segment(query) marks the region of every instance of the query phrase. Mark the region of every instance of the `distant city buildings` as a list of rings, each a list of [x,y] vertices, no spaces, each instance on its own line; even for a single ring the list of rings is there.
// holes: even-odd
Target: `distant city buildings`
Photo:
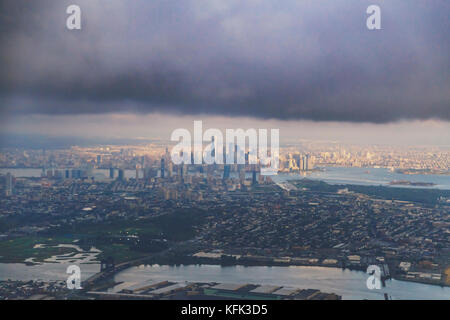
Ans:
[[[280,171],[285,172],[305,172],[310,171],[314,169],[314,165],[313,158],[310,154],[303,154],[297,153],[293,155],[289,153],[287,156],[281,158]]]
[[[125,173],[124,168],[123,170],[122,168],[118,170],[118,180],[121,181],[125,181]]]
[[[165,178],[165,159],[163,158],[161,159],[161,163],[160,172],[161,178]]]
[[[286,172],[305,172],[313,170],[317,167],[335,166],[348,167],[380,167],[407,170],[427,170],[431,172],[445,172],[449,170],[450,162],[450,149],[443,147],[421,147],[345,145],[336,143],[314,142],[296,144],[282,147],[280,151],[280,170]],[[161,169],[161,158],[165,158],[165,176],[167,176],[168,165],[171,159],[166,143],[126,146],[75,147],[66,149],[50,150],[3,150],[0,154],[0,167],[7,168],[43,168],[43,176],[52,175],[55,168],[59,170],[86,169],[87,166],[98,169],[121,168],[129,170],[152,168]],[[238,153],[248,162],[249,158],[248,150],[239,150],[237,144],[234,149],[234,164]],[[231,153],[224,151],[224,158]],[[191,160],[193,164],[194,156],[191,152]]]
[[[227,164],[225,164],[224,167],[223,180],[226,180],[230,178],[231,165]]]
[[[13,193],[13,180],[14,178],[12,174],[8,172],[6,175],[5,180],[5,194],[7,197],[12,195]]]

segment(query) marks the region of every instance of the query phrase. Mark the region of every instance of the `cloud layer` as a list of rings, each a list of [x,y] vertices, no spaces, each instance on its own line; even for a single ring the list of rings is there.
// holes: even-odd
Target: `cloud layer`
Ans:
[[[4,113],[63,114],[80,114],[122,112],[142,113],[161,112],[185,114],[205,114],[262,118],[385,123],[405,119],[431,119],[450,120],[450,3],[444,0],[418,1],[305,0],[299,1],[251,0],[247,1],[227,0],[144,1],[136,0],[80,0],[75,2],[82,8],[82,31],[65,30],[66,8],[75,1],[33,0],[1,1],[0,16],[1,64],[4,68],[0,75],[0,108]],[[382,31],[369,31],[366,27],[366,7],[378,2],[382,9]]]

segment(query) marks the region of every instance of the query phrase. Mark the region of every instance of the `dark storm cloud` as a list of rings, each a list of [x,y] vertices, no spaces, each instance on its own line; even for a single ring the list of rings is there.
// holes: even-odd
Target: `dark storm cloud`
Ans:
[[[0,105],[3,112],[57,114],[103,113],[110,112],[166,112],[186,114],[200,113],[285,119],[301,119],[382,123],[402,119],[435,119],[450,120],[450,27],[449,23],[450,5],[449,1],[394,1],[328,0],[316,1],[196,0],[174,1],[86,1],[34,1],[13,0],[0,2],[0,36],[1,46]],[[82,31],[65,30],[65,9],[70,4],[78,4],[82,9]],[[379,3],[382,9],[382,31],[367,31],[365,24],[367,5]]]

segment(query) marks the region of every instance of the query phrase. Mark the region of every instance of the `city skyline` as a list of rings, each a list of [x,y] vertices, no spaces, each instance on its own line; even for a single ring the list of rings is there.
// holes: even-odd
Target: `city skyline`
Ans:
[[[278,317],[273,305],[301,307],[299,300],[450,300],[450,1],[440,0],[246,0],[114,0],[0,0],[0,229],[0,300],[149,300],[168,317],[205,316],[217,318],[239,315]],[[161,304],[156,300],[181,300],[175,304]]]

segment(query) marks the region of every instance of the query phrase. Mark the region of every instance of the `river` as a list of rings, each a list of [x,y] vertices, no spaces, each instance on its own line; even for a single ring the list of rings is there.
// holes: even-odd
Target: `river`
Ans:
[[[386,287],[379,290],[369,290],[366,285],[368,275],[360,271],[343,270],[339,268],[296,266],[283,267],[275,266],[270,267],[260,266],[230,266],[224,267],[216,265],[182,265],[178,266],[156,265],[148,266],[133,267],[118,273],[115,277],[116,281],[140,282],[148,279],[157,280],[204,282],[265,284],[286,286],[304,289],[310,288],[341,295],[343,299],[384,299],[385,292],[394,299],[441,299],[450,300],[450,288],[396,280],[386,280]]]
[[[421,187],[401,185],[396,185],[391,187],[414,188],[437,189],[450,190],[450,175],[424,174],[404,174],[391,171],[385,168],[359,168],[353,167],[349,168],[341,167],[325,167],[323,171],[316,171],[306,174],[280,174],[274,177],[274,181],[279,182],[290,180],[296,180],[305,178],[313,180],[320,180],[330,184],[348,184],[374,186],[390,186],[389,183],[395,180],[405,180],[413,182],[420,182],[433,183],[436,185],[429,187]]]
[[[362,272],[320,267],[301,267],[297,266],[285,267],[251,267],[239,266],[225,267],[206,265],[191,265],[174,267],[154,265],[156,266],[134,267],[121,272],[115,276],[115,281],[143,281],[149,279],[158,279],[176,281],[187,281],[268,284],[292,286],[300,288],[311,288],[342,295],[343,299],[382,299],[385,292],[395,299],[450,299],[450,288],[393,280],[386,281],[386,288],[379,290],[369,290],[366,286],[367,275]],[[282,181],[305,178],[320,180],[334,184],[386,185],[393,180],[408,180],[414,182],[432,182],[437,185],[432,187],[450,191],[450,176],[438,175],[408,175],[396,173],[383,168],[338,168],[330,167],[320,172],[313,172],[305,176],[297,174],[281,174],[275,177],[275,181]],[[63,280],[67,279],[66,270],[68,265],[47,263],[28,267],[24,264],[6,264],[0,263],[0,280],[12,279],[17,280]],[[17,177],[40,177],[41,169],[0,169],[0,173],[10,172]],[[99,264],[81,264],[83,280],[99,271]],[[135,170],[126,170],[125,175],[134,178]],[[108,170],[95,170],[98,174],[107,176]]]
[[[340,294],[344,299],[384,299],[384,293],[388,293],[393,299],[441,299],[450,300],[450,288],[396,280],[386,280],[386,287],[379,290],[369,290],[366,286],[367,275],[363,272],[357,271],[344,270],[336,268],[297,266],[282,267],[276,266],[269,267],[259,266],[231,266],[223,267],[216,265],[187,265],[173,266],[161,265],[143,266],[131,267],[115,275],[115,282],[142,282],[149,279],[158,280],[204,282],[236,283],[268,284],[294,287],[304,289],[308,288],[320,290],[324,292]],[[0,263],[0,280],[63,280],[67,279],[66,269],[68,265],[49,263],[31,266],[23,264],[10,264]],[[80,264],[82,281],[98,272],[101,267],[97,264]]]
[[[65,280],[70,275],[66,274],[67,267],[72,264],[62,263],[47,263],[32,265],[28,265],[21,263],[0,263],[0,281],[11,280],[21,281],[40,280],[44,281]],[[100,272],[100,264],[79,264],[81,271],[81,275],[82,281],[88,278],[96,273]]]

